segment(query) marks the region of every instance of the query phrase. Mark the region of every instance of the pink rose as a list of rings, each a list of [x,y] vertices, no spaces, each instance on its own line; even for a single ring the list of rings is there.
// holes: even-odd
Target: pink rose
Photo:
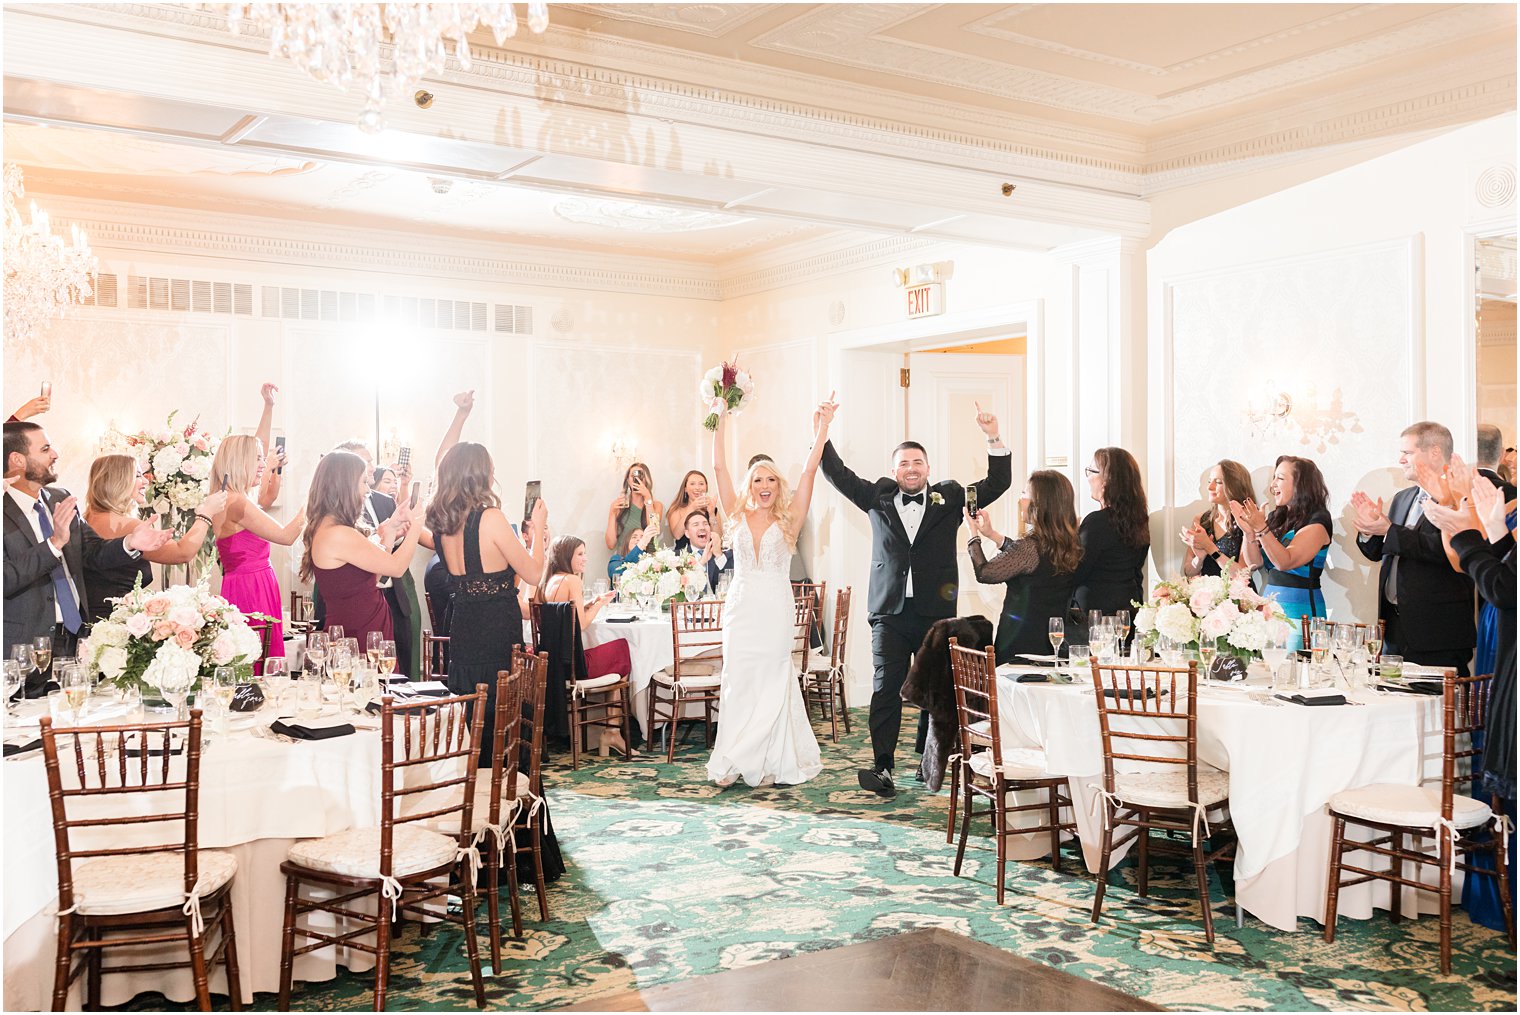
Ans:
[[[125,626],[130,636],[140,638],[146,636],[152,628],[152,622],[146,614],[139,613],[131,616],[125,621]]]
[[[1155,592],[1154,598],[1159,603],[1169,603],[1172,599],[1172,593],[1170,589],[1165,587],[1160,587]]]
[[[175,639],[181,648],[190,648],[194,643],[197,636],[195,631],[181,627],[175,634]]]
[[[209,440],[203,435],[197,437],[194,442],[195,449],[202,452],[209,452]]]
[[[169,602],[166,598],[160,597],[149,599],[145,605],[145,611],[148,616],[157,617],[163,616],[168,612],[169,606]]]
[[[174,625],[166,621],[161,621],[153,625],[152,632],[152,638],[156,641],[162,641],[170,637],[174,634]]]

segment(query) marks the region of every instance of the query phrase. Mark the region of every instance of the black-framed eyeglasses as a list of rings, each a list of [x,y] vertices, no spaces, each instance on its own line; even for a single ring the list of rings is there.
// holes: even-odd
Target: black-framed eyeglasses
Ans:
[[[1084,469],[1084,472],[1088,475],[1095,476],[1100,474],[1100,470],[1089,466]]]

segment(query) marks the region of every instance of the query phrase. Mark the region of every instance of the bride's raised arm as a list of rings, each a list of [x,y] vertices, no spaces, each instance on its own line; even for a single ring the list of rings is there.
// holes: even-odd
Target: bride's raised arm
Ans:
[[[835,400],[835,393],[831,391],[829,398],[815,409],[813,418],[814,430],[814,440],[807,460],[796,485],[792,503],[792,530],[787,533],[788,541],[794,543],[800,533],[809,509],[815,477],[821,460],[824,446],[827,441],[829,428],[838,406]]]
[[[725,434],[728,415],[726,411],[719,410],[717,425],[713,432],[712,457],[715,482],[723,510],[726,515],[732,516],[737,499],[727,464]]]

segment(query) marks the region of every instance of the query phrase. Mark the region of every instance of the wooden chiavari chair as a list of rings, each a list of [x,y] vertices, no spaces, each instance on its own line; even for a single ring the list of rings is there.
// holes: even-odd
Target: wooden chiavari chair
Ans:
[[[1103,816],[1103,845],[1092,917],[1094,924],[1100,917],[1113,851],[1133,841],[1137,845],[1138,895],[1148,895],[1149,852],[1173,849],[1168,840],[1152,845],[1151,831],[1187,834],[1190,844],[1181,850],[1193,858],[1206,938],[1212,948],[1214,937],[1208,870],[1213,861],[1233,856],[1235,841],[1228,817],[1228,773],[1199,764],[1197,756],[1197,663],[1191,662],[1184,668],[1149,665],[1104,664],[1093,658],[1091,666],[1104,758],[1103,784],[1100,791]],[[1139,770],[1117,771],[1116,760],[1135,765]],[[1205,842],[1229,840],[1209,850]],[[1129,829],[1116,842],[1115,834],[1121,829]]]
[[[361,827],[294,844],[280,870],[287,877],[278,1010],[289,1010],[295,956],[330,946],[342,946],[376,956],[374,1010],[384,1010],[388,985],[392,919],[404,911],[462,925],[477,1007],[486,1005],[476,929],[478,850],[460,845],[472,836],[478,756],[485,709],[486,685],[480,683],[473,694],[397,704],[389,694],[381,698],[381,825]],[[298,926],[299,916],[319,911],[360,923],[356,930],[326,932]],[[302,883],[333,892],[334,898],[304,900],[299,896]],[[359,912],[354,905],[367,897],[374,900],[374,913]],[[461,899],[461,912],[452,914],[447,903],[450,895]],[[297,936],[312,943],[296,946]],[[373,934],[373,945],[359,940]]]
[[[618,673],[590,674],[583,680],[567,680],[565,684],[569,717],[572,770],[577,770],[585,734],[589,730],[620,731],[626,754],[631,755],[632,688],[630,675]],[[574,624],[579,631],[579,616],[577,612]]]
[[[522,723],[519,758],[521,777],[518,782],[518,799],[525,801],[517,810],[514,832],[521,831],[527,834],[534,872],[534,885],[538,900],[541,920],[548,921],[549,913],[542,850],[542,832],[544,821],[541,812],[543,793],[541,773],[545,731],[545,705],[547,682],[548,654],[542,653],[534,654],[514,646],[513,655],[514,670],[521,670],[525,683],[523,692]]]
[[[1072,807],[1064,778],[1048,774],[1044,752],[1037,749],[1005,750],[1000,740],[995,651],[991,646],[984,650],[961,647],[953,637],[950,641],[950,663],[956,699],[959,753],[954,762],[960,769],[965,798],[954,872],[959,877],[971,823],[978,814],[991,817],[997,856],[997,904],[1004,902],[1007,843],[1008,836],[1049,833],[1053,869],[1060,870],[1060,842],[1062,831],[1075,831],[1075,821],[1061,822],[1061,809]],[[1012,815],[1040,811],[1045,819],[1034,826],[1009,828]],[[1010,806],[1009,796],[1016,791],[1044,791],[1046,800]],[[991,809],[977,813],[973,807],[978,797],[989,802]]]
[[[820,707],[820,715],[831,723],[833,739],[837,743],[840,738],[839,730],[841,719],[846,733],[851,732],[845,685],[846,678],[845,665],[852,589],[847,586],[837,590],[830,651],[828,658],[812,657],[803,681],[805,700],[809,705],[816,704]]]
[[[273,625],[271,621],[248,618],[247,623],[249,628],[260,638],[260,655],[252,664],[252,670],[255,675],[262,675],[264,670],[264,661],[270,656],[273,643]]]
[[[814,604],[814,626],[809,633],[808,644],[811,651],[815,635],[821,647],[823,634],[824,610],[827,603],[827,582],[792,581],[794,598],[800,598],[805,595],[810,595]]]
[[[1440,967],[1442,974],[1450,974],[1452,876],[1456,870],[1496,877],[1510,944],[1516,940],[1509,881],[1507,852],[1508,826],[1496,797],[1490,806],[1458,790],[1459,783],[1470,787],[1481,764],[1482,749],[1472,746],[1472,733],[1485,729],[1492,691],[1493,675],[1458,677],[1454,669],[1443,670],[1442,774],[1440,787],[1378,784],[1343,791],[1332,796],[1327,807],[1333,823],[1323,940],[1334,942],[1340,888],[1376,880],[1391,882],[1390,920],[1400,922],[1402,887],[1439,893]],[[1347,863],[1346,854],[1357,850],[1389,858],[1388,870],[1374,870]],[[1475,866],[1462,858],[1479,852],[1493,855],[1493,869]],[[1347,822],[1381,834],[1363,841],[1347,835]],[[1438,867],[1438,885],[1424,884],[1419,877],[1422,864]],[[1422,840],[1435,837],[1435,852],[1420,848]],[[1413,878],[1404,877],[1404,863],[1412,864]]]
[[[422,643],[422,680],[446,680],[448,671],[448,656],[449,636],[436,636],[430,632],[424,632]]]
[[[714,709],[718,705],[722,667],[722,602],[716,600],[672,604],[671,618],[674,659],[672,666],[653,675],[651,691],[650,741],[662,725],[666,727],[668,764],[674,761],[675,737],[680,721],[703,721],[709,748],[713,742]],[[683,714],[686,708],[694,705],[702,707],[702,716],[689,717]],[[802,649],[806,652],[806,638],[804,633]]]
[[[192,709],[188,720],[138,725],[54,728],[49,716],[39,721],[52,812],[59,890],[53,1011],[65,1009],[70,986],[82,971],[87,975],[85,1007],[98,1010],[103,975],[191,968],[199,1010],[211,1011],[208,970],[220,962],[225,970],[231,1009],[241,1010],[242,1004],[230,887],[238,867],[231,853],[198,850],[198,813],[202,740],[201,710]],[[186,961],[104,964],[106,950],[183,941],[187,951]],[[149,825],[163,828],[162,841],[133,846],[120,844],[129,825],[133,842],[149,836]],[[217,946],[207,953],[207,932],[212,926],[221,930]],[[60,754],[70,754],[74,764],[65,777]]]

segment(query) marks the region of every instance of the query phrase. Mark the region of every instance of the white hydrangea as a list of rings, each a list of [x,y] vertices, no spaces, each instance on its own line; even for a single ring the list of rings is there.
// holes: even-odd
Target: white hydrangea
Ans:
[[[114,681],[121,676],[128,662],[128,654],[124,647],[108,646],[102,651],[96,660],[96,666],[106,679]]]
[[[1190,642],[1196,639],[1196,621],[1188,605],[1181,603],[1170,603],[1156,611],[1156,629],[1163,636],[1179,642]]]
[[[151,686],[161,688],[166,677],[179,676],[190,681],[196,680],[202,666],[202,659],[197,653],[180,647],[174,640],[170,639],[162,643],[142,675],[142,679]]]
[[[230,625],[228,633],[232,636],[236,656],[241,656],[244,661],[251,661],[259,658],[263,647],[259,636],[244,622],[237,622]]]
[[[179,469],[185,457],[173,445],[162,447],[152,458],[152,468],[155,478],[162,480],[174,475]]]
[[[1147,606],[1137,610],[1134,617],[1134,627],[1138,633],[1147,634],[1156,630],[1156,608]]]
[[[100,647],[125,646],[130,639],[130,634],[124,623],[107,620],[96,623],[93,627],[89,640],[92,645]]]
[[[181,510],[192,510],[201,504],[205,497],[204,492],[199,484],[185,483],[175,483],[169,491],[169,499],[173,506]]]
[[[1229,631],[1227,639],[1232,646],[1248,651],[1259,652],[1265,647],[1268,631],[1268,621],[1259,612],[1253,611],[1241,615]]]

